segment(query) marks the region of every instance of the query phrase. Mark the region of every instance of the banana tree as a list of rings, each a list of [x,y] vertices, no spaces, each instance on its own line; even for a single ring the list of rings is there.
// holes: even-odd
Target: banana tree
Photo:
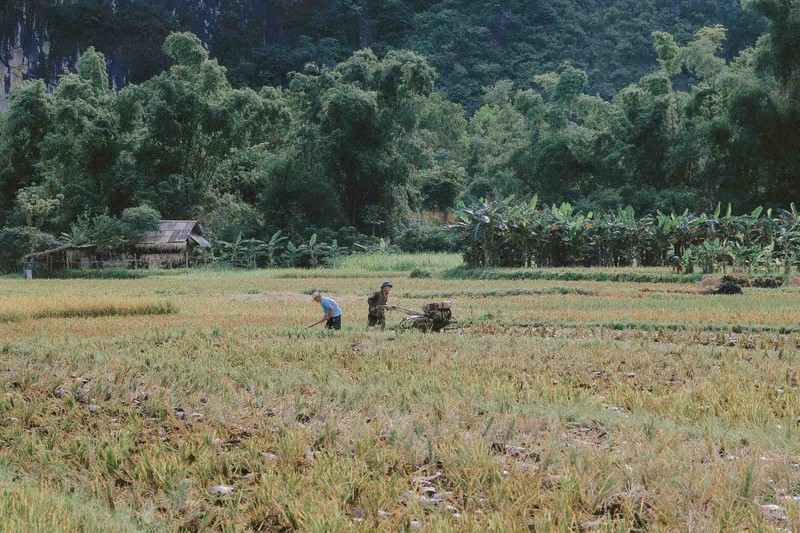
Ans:
[[[246,260],[246,266],[252,268],[257,266],[259,258],[265,256],[267,252],[267,247],[264,241],[252,238],[244,240],[241,242]]]
[[[323,259],[323,263],[327,265],[331,264],[335,264],[338,259],[342,256],[346,254],[348,250],[347,247],[339,246],[337,241],[338,240],[334,239],[328,248],[326,256]]]
[[[310,266],[313,268],[317,268],[327,255],[327,254],[331,247],[327,244],[322,242],[318,242],[316,232],[310,238],[308,244],[304,244],[306,254],[308,255]]]
[[[769,270],[769,263],[768,259],[772,257],[773,245],[765,247],[758,245],[749,245],[738,243],[732,243],[729,249],[734,268],[740,268],[748,272],[752,272],[755,268],[765,267]]]
[[[616,215],[607,217],[608,230],[607,234],[609,254],[613,266],[623,266],[632,265],[636,254],[636,247],[640,234],[640,230],[639,225],[636,219],[634,209],[630,206],[618,209]]]
[[[509,234],[508,243],[511,246],[513,259],[518,264],[525,266],[532,266],[532,250],[535,245],[534,230],[534,225],[533,221],[536,216],[536,206],[538,202],[538,195],[536,195],[526,204],[522,204],[511,208],[507,218],[507,225]]]
[[[637,248],[640,266],[662,266],[666,264],[672,244],[671,233],[672,219],[660,212],[657,212],[656,216],[647,216],[638,221],[639,230]]]
[[[800,218],[794,203],[790,204],[790,211],[782,210],[778,210],[778,215],[775,238],[776,247],[784,269],[784,273],[786,276],[790,275],[792,266],[797,262],[797,259],[800,254]]]
[[[757,208],[747,215],[733,216],[730,203],[724,212],[721,203],[710,213],[696,215],[688,213],[666,215],[660,212],[653,216],[636,217],[632,208],[628,207],[600,216],[579,213],[568,203],[538,209],[535,196],[530,203],[514,202],[512,197],[501,201],[482,200],[467,207],[462,201],[455,212],[457,220],[451,227],[459,230],[466,244],[465,261],[471,266],[539,266],[594,265],[664,265],[670,253],[682,258],[689,271],[695,264],[707,271],[734,266],[748,269],[771,268],[775,261],[780,261],[787,273],[800,257],[800,215],[793,205],[790,211],[773,211]]]
[[[702,244],[692,246],[693,255],[697,257],[697,261],[700,265],[704,273],[712,273],[721,268],[724,273],[728,265],[732,263],[732,252],[729,244],[721,242],[719,238],[702,241]]]
[[[237,266],[241,266],[247,262],[246,249],[245,245],[243,245],[242,232],[240,232],[234,242],[218,241],[218,246],[223,260],[233,267]]]
[[[285,246],[285,244],[288,239],[287,237],[282,235],[282,231],[278,230],[271,236],[270,240],[266,242],[265,250],[268,266],[273,267],[277,266],[277,261],[280,256],[280,252]]]
[[[284,261],[286,265],[293,268],[299,267],[304,255],[304,251],[290,241],[286,245],[285,251],[281,255],[281,257]]]
[[[480,199],[474,207],[467,208],[461,201],[456,211],[456,221],[450,227],[461,231],[463,237],[467,243],[470,254],[467,258],[468,264],[475,266],[480,263],[485,267],[490,267],[494,265],[497,254],[497,243],[508,229],[504,215],[514,198],[512,196],[500,201]]]

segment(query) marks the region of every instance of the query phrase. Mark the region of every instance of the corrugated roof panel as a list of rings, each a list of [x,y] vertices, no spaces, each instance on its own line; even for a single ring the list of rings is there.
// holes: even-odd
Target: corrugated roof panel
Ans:
[[[161,220],[159,231],[146,232],[139,241],[140,244],[161,244],[185,242],[197,224],[196,221],[168,220]]]
[[[203,248],[208,248],[208,249],[212,248],[212,244],[201,236],[193,233],[191,234],[190,235],[190,239],[197,243],[197,244]]]

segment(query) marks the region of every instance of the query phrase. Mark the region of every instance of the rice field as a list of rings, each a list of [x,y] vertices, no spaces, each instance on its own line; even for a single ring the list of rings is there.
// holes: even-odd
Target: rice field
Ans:
[[[29,319],[60,318],[82,318],[116,316],[156,315],[169,314],[177,311],[169,301],[146,298],[126,299],[110,296],[103,298],[92,297],[84,298],[66,298],[55,296],[45,297],[34,297],[4,298],[0,303],[0,323],[7,322],[20,322]]]
[[[0,280],[0,315],[15,318],[0,321],[0,525],[16,531],[249,531],[619,531],[800,530],[800,329],[800,295],[797,288],[746,289],[743,296],[707,296],[694,293],[695,284],[592,281],[440,279],[458,258],[403,256],[378,269],[372,261],[327,270],[195,271],[180,275],[111,280]],[[460,328],[444,335],[366,330],[366,298],[385,278],[395,283],[390,303],[414,309],[431,300],[450,299]],[[322,315],[308,295],[316,289],[333,296],[344,310],[343,331],[336,333],[304,328]],[[432,278],[410,279],[414,267],[430,269]]]

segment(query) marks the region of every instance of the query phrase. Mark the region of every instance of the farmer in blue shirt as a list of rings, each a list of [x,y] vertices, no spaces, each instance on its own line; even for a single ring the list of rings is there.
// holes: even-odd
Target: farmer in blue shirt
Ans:
[[[320,304],[325,314],[324,316],[317,324],[324,322],[326,322],[326,329],[341,330],[341,317],[342,313],[340,308],[336,302],[331,298],[322,296],[319,292],[313,292],[312,299]]]

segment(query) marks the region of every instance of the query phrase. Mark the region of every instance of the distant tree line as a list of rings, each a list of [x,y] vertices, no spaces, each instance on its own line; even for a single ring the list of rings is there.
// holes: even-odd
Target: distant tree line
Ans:
[[[449,210],[462,198],[531,197],[535,192],[546,203],[570,202],[577,210],[599,212],[631,205],[637,213],[709,211],[721,200],[740,212],[760,205],[785,207],[800,193],[800,2],[796,0],[754,0],[747,4],[770,21],[766,34],[730,61],[722,55],[726,32],[720,25],[702,29],[683,45],[670,34],[657,32],[651,36],[659,67],[609,98],[587,94],[588,73],[568,63],[525,84],[501,81],[485,88],[481,106],[473,114],[436,91],[437,72],[420,53],[395,49],[379,56],[366,48],[335,65],[309,64],[291,76],[287,87],[236,88],[196,35],[172,32],[162,47],[172,66],[147,80],[118,90],[110,88],[104,56],[91,47],[82,54],[76,72],[64,75],[51,93],[40,80],[16,88],[9,111],[0,116],[0,226],[24,241],[24,235],[61,235],[100,215],[120,220],[126,209],[147,206],[167,218],[198,218],[212,239],[233,243],[239,238],[266,241],[279,230],[294,244],[308,243],[311,235],[346,227],[370,236],[390,237],[409,249],[452,247],[453,240],[442,236],[436,223],[423,223],[415,213]],[[25,214],[31,198],[57,200],[34,225]]]

